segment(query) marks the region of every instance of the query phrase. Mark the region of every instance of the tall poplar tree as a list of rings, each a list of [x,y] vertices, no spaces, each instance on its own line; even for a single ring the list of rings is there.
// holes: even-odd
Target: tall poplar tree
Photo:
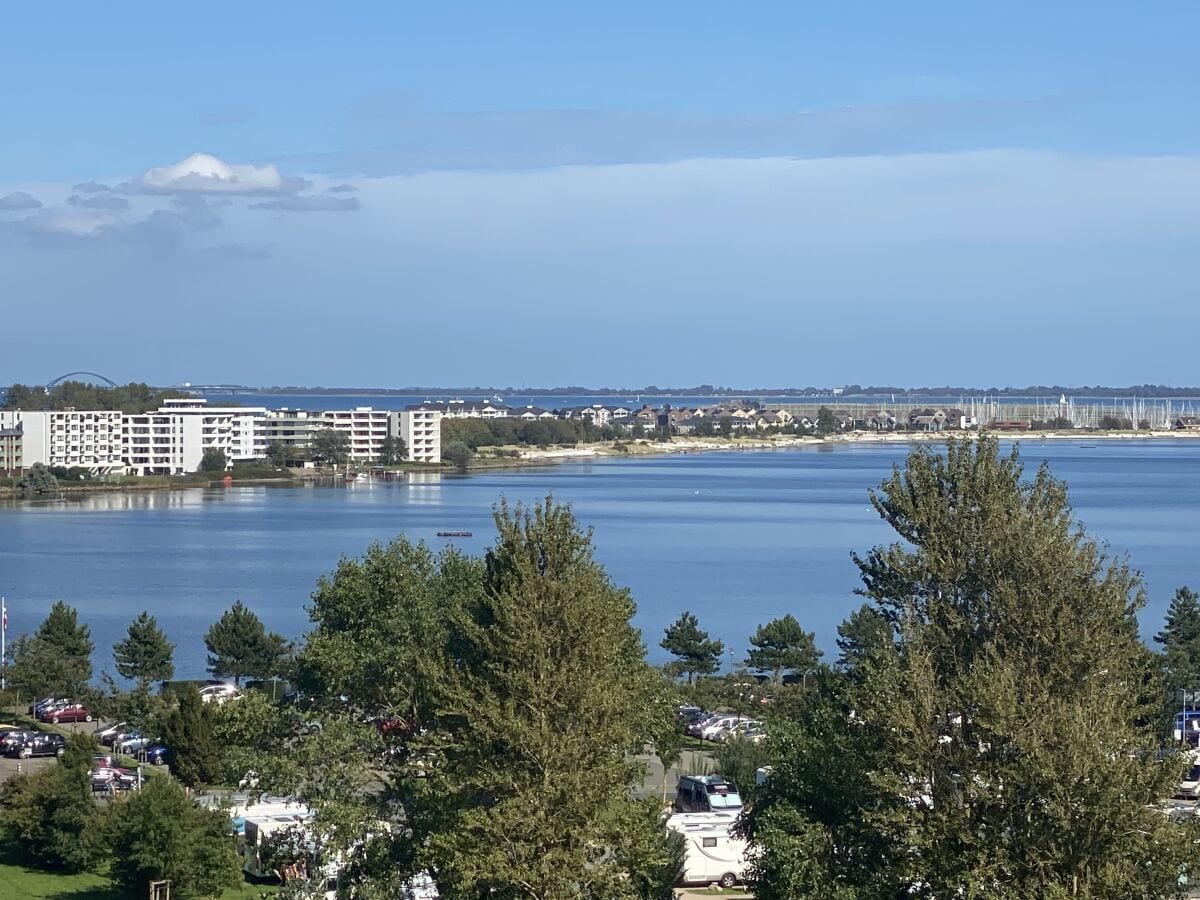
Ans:
[[[1172,792],[1180,768],[1156,758],[1154,694],[1142,689],[1152,678],[1153,659],[1138,639],[1136,613],[1145,600],[1140,579],[1124,562],[1108,558],[1074,521],[1065,487],[1043,467],[1027,481],[1016,450],[1002,456],[996,439],[982,435],[977,442],[950,442],[944,454],[918,447],[870,499],[875,509],[903,540],[856,558],[867,596],[896,624],[896,651],[864,660],[858,679],[843,679],[797,723],[772,727],[780,758],[748,821],[748,831],[762,851],[755,864],[755,895],[762,900],[808,896],[847,898],[920,897],[1105,898],[1176,896],[1181,867],[1196,865],[1195,827],[1170,824],[1152,805]]]

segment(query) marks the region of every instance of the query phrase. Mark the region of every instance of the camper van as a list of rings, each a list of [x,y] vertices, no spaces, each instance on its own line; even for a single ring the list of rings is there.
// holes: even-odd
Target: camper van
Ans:
[[[679,886],[717,884],[727,888],[743,882],[746,865],[747,842],[731,834],[733,823],[728,816],[709,813],[683,813],[667,818],[667,827],[683,836],[685,844],[684,865],[677,882]]]
[[[723,813],[730,817],[735,817],[741,813],[743,804],[737,787],[718,775],[687,775],[679,778],[675,808],[679,813]]]

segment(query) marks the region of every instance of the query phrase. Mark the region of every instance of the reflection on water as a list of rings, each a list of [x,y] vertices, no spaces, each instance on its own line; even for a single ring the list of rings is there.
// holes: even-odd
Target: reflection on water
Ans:
[[[685,608],[697,613],[703,626],[741,654],[756,625],[792,611],[832,657],[836,625],[862,600],[852,595],[858,581],[848,553],[893,538],[867,504],[866,495],[907,452],[903,445],[861,445],[787,451],[701,454],[564,464],[556,467],[482,472],[470,477],[415,472],[400,480],[293,486],[261,486],[94,494],[48,503],[11,502],[0,510],[0,594],[7,595],[12,636],[33,629],[57,597],[74,603],[91,627],[100,666],[111,668],[110,648],[141,609],[152,611],[176,643],[180,673],[199,676],[204,666],[203,632],[235,599],[242,599],[275,630],[298,637],[308,625],[304,608],[319,576],[333,570],[342,555],[359,555],[369,543],[403,534],[436,547],[446,544],[437,531],[473,531],[473,537],[453,542],[469,552],[481,552],[492,542],[491,508],[500,498],[535,503],[549,494],[572,504],[581,521],[594,527],[597,553],[617,583],[629,586],[639,606],[636,619],[654,659],[663,628]],[[1069,441],[1026,443],[1023,455],[1032,466],[1044,458],[1068,482],[1078,514],[1091,531],[1145,572],[1150,595],[1143,631],[1156,631],[1170,594],[1180,584],[1200,585],[1200,572],[1193,568],[1200,542],[1200,441],[1099,442],[1086,448]]]

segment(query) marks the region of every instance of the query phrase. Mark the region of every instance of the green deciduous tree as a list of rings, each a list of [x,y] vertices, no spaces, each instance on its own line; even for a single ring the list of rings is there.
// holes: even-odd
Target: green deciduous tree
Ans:
[[[221,774],[221,762],[217,744],[214,740],[210,714],[195,685],[188,685],[180,692],[178,706],[168,715],[163,731],[163,740],[172,751],[171,769],[182,783],[190,787],[211,783]]]
[[[92,677],[91,654],[94,648],[88,627],[79,623],[76,610],[62,601],[56,601],[47,617],[32,636],[24,635],[15,642],[12,649],[12,664],[8,671],[9,684],[26,696],[52,694],[66,696],[79,696]]]
[[[261,620],[239,600],[209,628],[204,638],[208,653],[208,670],[218,678],[233,676],[237,683],[244,676],[266,678],[279,673],[288,649],[287,641],[281,635],[267,632]]]
[[[762,900],[813,895],[847,898],[917,897],[1112,898],[1175,896],[1181,866],[1195,867],[1194,827],[1171,825],[1151,804],[1172,793],[1179,766],[1156,760],[1154,693],[1146,691],[1154,663],[1138,638],[1135,614],[1144,601],[1140,580],[1123,562],[1110,560],[1074,523],[1065,488],[1043,468],[1027,482],[1016,451],[1002,456],[996,440],[985,435],[976,443],[951,441],[944,454],[918,447],[871,498],[875,509],[903,540],[856,558],[867,594],[896,624],[896,650],[866,661],[857,679],[841,679],[829,702],[814,706],[813,716],[792,725],[772,723],[779,761],[747,824],[762,853],[755,865],[756,896]]]
[[[287,444],[280,441],[273,441],[268,444],[267,451],[267,455],[270,462],[277,467],[285,467],[290,457],[290,449]]]
[[[816,669],[823,654],[815,645],[815,633],[804,631],[793,615],[788,614],[758,627],[749,640],[753,648],[748,653],[746,663],[750,668],[763,673],[771,673],[773,684],[780,684],[784,671],[790,671],[801,675],[810,673]]]
[[[309,446],[312,457],[317,460],[333,466],[340,466],[348,460],[350,451],[350,438],[346,432],[331,428],[324,428],[313,434]]]
[[[401,437],[387,436],[381,443],[379,461],[379,465],[390,466],[395,465],[405,460],[408,454],[406,442]]]
[[[75,735],[69,739],[67,748],[57,765],[44,768],[32,774],[12,776],[0,789],[0,835],[26,864],[55,871],[77,872],[96,867],[105,857],[101,815],[94,798],[89,773],[92,755],[98,747],[89,736]]]
[[[443,447],[442,454],[443,461],[451,464],[461,470],[465,470],[469,464],[474,455],[471,449],[465,444],[461,442],[452,442]]]
[[[18,481],[17,486],[24,494],[32,494],[36,495],[50,493],[55,493],[58,489],[58,481],[54,474],[41,463],[34,463],[25,472]]]
[[[155,618],[144,610],[129,626],[126,638],[114,645],[113,650],[117,671],[123,677],[145,687],[152,682],[170,680],[174,674],[173,654],[174,646],[159,627]]]
[[[686,674],[688,683],[692,683],[694,675],[707,675],[715,672],[719,669],[724,647],[723,641],[710,639],[708,633],[700,629],[697,617],[686,610],[674,623],[666,628],[664,638],[659,645],[677,659],[670,665],[675,674]]]
[[[223,472],[228,468],[228,458],[224,450],[219,447],[209,447],[204,450],[201,461],[199,465],[199,471],[208,473]]]
[[[170,779],[156,776],[149,779],[141,790],[110,807],[109,818],[113,855],[111,874],[115,886],[127,897],[147,897],[150,881],[171,880],[171,897],[187,898],[217,895],[242,883],[241,867],[236,852],[230,819],[224,811],[197,807],[179,785]]]
[[[1190,692],[1200,690],[1200,595],[1184,586],[1177,589],[1168,608],[1164,628],[1153,637],[1163,648],[1163,665],[1168,689],[1176,691],[1183,690]]]

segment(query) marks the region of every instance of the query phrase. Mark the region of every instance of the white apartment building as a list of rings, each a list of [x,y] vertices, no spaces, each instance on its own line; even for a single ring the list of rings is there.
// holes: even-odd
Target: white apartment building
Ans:
[[[382,454],[384,440],[389,436],[390,412],[385,410],[377,410],[371,407],[357,407],[350,410],[332,410],[323,412],[321,427],[328,428],[343,432],[349,436],[350,460],[360,462],[376,462]]]
[[[244,462],[263,459],[267,454],[267,442],[260,426],[269,413],[265,407],[208,407],[206,399],[189,397],[185,398],[167,398],[159,409],[159,413],[174,413],[200,417],[202,424],[201,431],[202,451],[211,447],[223,449],[229,462]]]
[[[203,430],[206,426],[200,416],[160,409],[159,411],[123,416],[123,452],[128,471],[137,475],[176,475],[197,471],[203,456]],[[217,430],[210,422],[208,426],[210,440],[214,440]]]
[[[391,434],[403,440],[407,448],[407,459],[416,462],[441,462],[441,426],[442,412],[438,409],[423,405],[412,405],[401,411],[391,412]]]
[[[0,429],[21,431],[21,454],[24,467],[39,463],[51,467],[82,468],[97,474],[106,474],[123,471],[122,444],[122,413],[118,411],[84,411],[69,409],[58,411],[36,411],[14,410],[0,411]]]
[[[277,444],[292,450],[308,447],[314,433],[325,427],[323,413],[303,410],[286,409],[268,410],[265,417],[258,421],[257,425],[260,439],[264,447],[265,452],[269,453],[272,444]]]

